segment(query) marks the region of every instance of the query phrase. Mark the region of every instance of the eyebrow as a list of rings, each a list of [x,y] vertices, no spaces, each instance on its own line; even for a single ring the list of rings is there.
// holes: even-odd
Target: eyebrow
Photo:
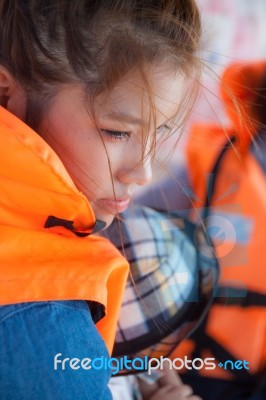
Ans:
[[[104,114],[103,117],[105,119],[113,119],[119,121],[123,121],[133,125],[141,125],[145,124],[146,125],[143,120],[139,118],[129,114],[122,112],[109,112],[111,113]],[[169,125],[167,125],[167,122],[158,127],[157,129],[165,128],[170,130],[171,129]],[[169,118],[168,122],[170,120]]]
[[[123,120],[125,122],[135,125],[141,125],[145,122],[142,119],[135,117],[132,115],[122,112],[117,112],[113,111],[115,112],[110,112],[106,114],[103,115],[103,118],[106,119],[113,119],[119,121]]]

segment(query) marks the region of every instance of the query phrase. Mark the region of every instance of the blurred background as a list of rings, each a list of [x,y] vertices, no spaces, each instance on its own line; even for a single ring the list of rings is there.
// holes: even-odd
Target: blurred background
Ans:
[[[156,171],[154,181],[158,181],[166,175],[171,167],[171,164],[180,164],[184,163],[184,148],[186,144],[186,140],[192,124],[201,122],[205,123],[214,122],[225,126],[229,123],[224,109],[223,103],[220,99],[219,83],[219,79],[224,70],[230,63],[238,61],[248,61],[266,59],[266,0],[197,0],[202,15],[203,35],[200,55],[205,65],[202,78],[202,88],[196,104],[177,145],[173,151],[176,141],[176,136],[166,142],[160,149],[160,153],[159,160],[155,167]]]
[[[215,121],[225,122],[225,117],[223,108],[221,103],[216,97],[219,93],[217,80],[215,78],[215,74],[220,75],[226,66],[235,61],[248,61],[266,58],[266,0],[197,0],[199,6],[202,14],[203,30],[203,58],[208,66],[215,72],[212,74],[206,70],[203,77],[203,83],[206,88],[202,93],[198,102],[197,107],[192,116],[192,120]]]

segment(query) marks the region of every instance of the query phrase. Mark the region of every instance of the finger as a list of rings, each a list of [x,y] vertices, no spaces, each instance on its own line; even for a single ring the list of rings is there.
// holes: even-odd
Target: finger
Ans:
[[[160,387],[160,388],[156,390],[156,394],[159,395],[165,395],[173,392],[173,386],[171,385],[166,385],[162,387]]]
[[[141,378],[138,379],[138,384],[141,392],[142,394],[143,399],[149,399],[152,394],[157,392],[159,386],[156,381],[156,383],[149,383],[143,379]]]
[[[158,384],[161,386],[167,385],[169,384],[175,386],[179,386],[183,384],[181,379],[177,373],[176,370],[170,368],[169,364],[165,364],[163,367],[162,374],[163,374],[161,378],[158,380]]]
[[[178,387],[176,386],[172,386],[172,392],[176,395],[174,396],[179,396],[181,398],[185,398],[189,397],[193,395],[193,391],[191,387],[187,385],[183,385]]]

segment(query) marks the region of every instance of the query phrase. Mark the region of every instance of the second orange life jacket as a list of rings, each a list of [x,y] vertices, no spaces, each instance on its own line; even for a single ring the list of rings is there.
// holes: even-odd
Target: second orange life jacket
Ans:
[[[175,356],[181,357],[189,354],[193,357],[216,357],[217,363],[229,360],[245,360],[249,362],[250,371],[218,368],[214,370],[200,370],[201,375],[220,378],[245,377],[262,372],[266,367],[266,238],[265,232],[266,222],[266,181],[263,169],[250,150],[250,145],[257,132],[258,127],[257,122],[250,114],[249,105],[255,90],[259,85],[260,76],[266,71],[266,62],[258,62],[247,66],[243,64],[232,65],[226,72],[222,82],[227,89],[223,88],[227,107],[232,120],[232,126],[225,129],[217,125],[199,124],[194,126],[189,139],[187,150],[189,169],[194,195],[193,201],[198,212],[204,219],[204,208],[209,207],[210,215],[205,222],[206,226],[215,225],[217,238],[213,238],[221,268],[220,290],[204,324],[196,331],[191,339],[184,342],[177,350]],[[232,106],[232,99],[228,94],[228,85],[239,102],[245,120],[240,121],[236,110]]]

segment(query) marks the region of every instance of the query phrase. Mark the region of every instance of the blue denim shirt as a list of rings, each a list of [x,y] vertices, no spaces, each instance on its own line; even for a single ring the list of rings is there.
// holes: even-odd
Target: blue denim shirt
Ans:
[[[108,400],[112,398],[110,391],[107,385],[111,374],[110,369],[88,369],[81,367],[81,362],[73,360],[70,367],[70,359],[63,362],[65,358],[91,359],[102,356],[109,360],[108,353],[103,340],[99,334],[92,319],[88,303],[84,301],[55,301],[22,303],[14,305],[0,306],[0,400],[86,400]],[[53,363],[57,354],[57,364]],[[82,365],[88,367],[88,361]]]

